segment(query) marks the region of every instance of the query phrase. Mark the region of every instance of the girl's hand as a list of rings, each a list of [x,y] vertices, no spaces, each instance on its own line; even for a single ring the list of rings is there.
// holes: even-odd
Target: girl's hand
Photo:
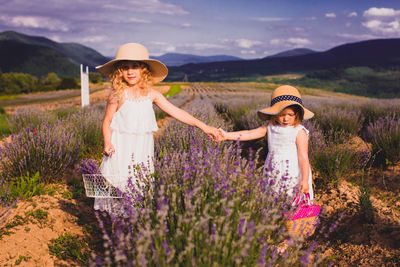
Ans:
[[[309,193],[309,185],[308,181],[302,180],[299,186],[299,192],[305,193],[303,194]]]
[[[218,142],[227,140],[227,132],[225,131],[221,128],[219,128],[218,131],[218,137],[216,141]]]
[[[112,155],[115,151],[115,150],[114,146],[110,143],[105,145],[104,144],[103,155],[109,156],[113,156]]]
[[[202,129],[204,133],[205,133],[211,138],[215,141],[218,139],[218,129],[214,127],[206,125],[203,129]]]

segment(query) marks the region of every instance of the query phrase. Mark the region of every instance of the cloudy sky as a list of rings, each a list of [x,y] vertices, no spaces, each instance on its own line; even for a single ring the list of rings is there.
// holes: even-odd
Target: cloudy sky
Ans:
[[[58,42],[75,42],[91,47],[106,56],[114,56],[117,49],[121,44],[129,42],[138,42],[148,47],[151,55],[158,56],[168,52],[185,53],[200,55],[217,55],[221,54],[232,55],[244,58],[258,58],[295,48],[304,47],[319,51],[324,51],[341,44],[376,38],[400,38],[400,0],[116,0],[112,1],[102,0],[0,0],[0,31],[12,30],[31,35],[44,36]]]

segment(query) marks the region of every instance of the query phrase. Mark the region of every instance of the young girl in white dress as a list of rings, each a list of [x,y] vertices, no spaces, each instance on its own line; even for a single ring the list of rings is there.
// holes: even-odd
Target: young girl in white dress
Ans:
[[[267,134],[268,144],[268,154],[265,163],[264,170],[269,170],[273,169],[272,176],[276,179],[274,188],[279,192],[284,188],[289,196],[293,197],[296,192],[310,193],[310,199],[313,199],[312,178],[308,155],[308,130],[300,124],[303,119],[310,119],[314,114],[303,106],[300,94],[297,89],[291,86],[285,85],[279,87],[274,90],[271,96],[271,106],[262,110],[258,111],[258,115],[264,120],[269,121],[264,125],[256,129],[231,132],[226,132],[219,128],[220,136],[217,141],[228,140],[238,140],[243,141],[257,139],[263,137]]]
[[[116,58],[96,68],[101,74],[109,78],[112,85],[112,89],[108,99],[102,128],[104,141],[103,160],[100,167],[100,171],[109,182],[123,191],[128,183],[128,178],[132,179],[133,184],[142,183],[139,172],[153,173],[154,169],[153,163],[154,149],[153,133],[158,130],[153,106],[153,102],[167,113],[178,120],[189,125],[197,127],[210,136],[217,138],[218,130],[203,123],[185,111],[173,105],[159,92],[151,88],[152,85],[161,81],[167,76],[168,71],[166,66],[159,61],[150,59],[147,49],[142,45],[135,43],[128,43],[121,46],[116,53]],[[107,211],[111,213],[121,213],[121,206],[119,200],[95,198],[94,208]]]

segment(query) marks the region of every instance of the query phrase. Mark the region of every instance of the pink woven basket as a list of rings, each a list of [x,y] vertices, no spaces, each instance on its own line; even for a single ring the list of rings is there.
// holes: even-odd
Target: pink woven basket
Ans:
[[[286,214],[287,221],[288,220],[296,220],[304,218],[313,217],[318,216],[320,213],[321,207],[318,205],[313,204],[310,198],[309,194],[303,194],[303,196],[301,196],[295,199],[295,204],[299,205],[298,206],[295,210]]]

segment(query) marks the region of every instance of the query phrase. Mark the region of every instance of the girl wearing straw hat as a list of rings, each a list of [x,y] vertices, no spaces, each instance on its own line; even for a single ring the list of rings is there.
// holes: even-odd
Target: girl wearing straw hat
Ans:
[[[300,124],[302,120],[311,119],[314,114],[303,106],[301,96],[297,89],[291,86],[284,85],[275,89],[271,96],[271,106],[258,111],[258,115],[262,119],[270,122],[256,129],[232,132],[227,132],[219,128],[220,134],[218,141],[227,140],[238,140],[243,141],[257,139],[263,137],[267,134],[268,144],[268,153],[264,169],[267,173],[273,169],[273,177],[276,177],[275,184],[275,188],[278,192],[284,188],[289,195],[293,197],[298,192],[309,193],[311,199],[313,199],[313,195],[311,171],[308,155],[308,130]]]
[[[139,165],[143,165],[148,173],[152,173],[154,169],[153,162],[154,147],[153,134],[158,129],[153,108],[153,102],[164,111],[178,120],[189,125],[198,127],[208,135],[217,138],[218,130],[203,123],[185,111],[173,105],[160,92],[150,89],[152,85],[162,81],[167,75],[168,71],[166,66],[159,61],[150,59],[147,49],[142,45],[135,43],[126,43],[119,48],[114,59],[96,68],[101,74],[109,78],[112,85],[112,89],[108,99],[102,128],[104,143],[103,160],[100,168],[101,172],[111,184],[121,189],[126,188],[129,176],[133,179],[132,184],[142,184],[137,174]],[[104,199],[96,198],[94,208],[118,213],[119,205],[115,199]]]

